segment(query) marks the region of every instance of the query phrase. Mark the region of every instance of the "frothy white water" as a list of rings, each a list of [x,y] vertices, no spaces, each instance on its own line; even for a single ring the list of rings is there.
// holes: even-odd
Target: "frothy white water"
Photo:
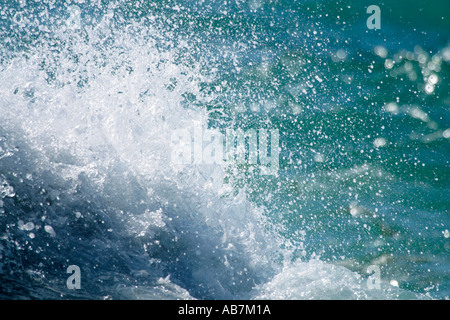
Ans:
[[[299,262],[287,264],[282,271],[261,287],[256,294],[256,299],[273,299],[284,300],[288,299],[329,300],[335,300],[340,299],[344,300],[391,299],[420,299],[420,295],[396,288],[388,283],[380,282],[379,289],[368,283],[372,279],[367,279],[356,273],[350,271],[346,268],[325,263],[319,260],[312,260],[307,262]]]
[[[175,129],[207,126],[207,111],[186,105],[184,96],[189,93],[199,104],[213,97],[202,95],[201,84],[208,81],[201,73],[201,63],[193,61],[188,53],[196,50],[185,41],[175,49],[170,43],[171,35],[149,25],[150,17],[145,24],[136,24],[114,29],[86,27],[83,34],[73,31],[56,30],[53,38],[37,47],[4,60],[0,70],[0,122],[5,138],[1,149],[10,154],[0,159],[5,181],[24,176],[29,184],[44,187],[52,203],[59,203],[65,214],[59,217],[57,209],[52,216],[45,210],[20,215],[21,226],[33,223],[36,234],[26,241],[39,245],[52,244],[68,248],[75,228],[69,228],[69,221],[85,221],[84,227],[94,222],[92,211],[73,208],[73,199],[79,198],[106,210],[98,214],[110,227],[86,238],[84,245],[95,253],[107,250],[108,254],[116,255],[124,266],[114,277],[110,277],[114,264],[102,272],[101,257],[93,257],[88,253],[82,257],[64,256],[59,259],[68,263],[76,259],[81,268],[95,268],[108,282],[107,288],[99,291],[105,298],[163,299],[218,298],[293,299],[401,297],[383,289],[375,293],[366,289],[360,276],[343,268],[316,261],[280,264],[282,239],[272,232],[263,210],[250,203],[242,192],[237,196],[227,196],[230,187],[223,183],[225,172],[217,165],[182,166],[171,163],[171,134]],[[51,243],[38,232],[50,229]],[[15,187],[18,194],[26,189],[16,182]],[[17,228],[13,221],[8,228]],[[8,161],[13,158],[21,161]]]
[[[115,295],[143,297],[187,297],[183,288],[171,282],[174,278],[178,284],[195,287],[189,289],[192,294],[202,297],[224,297],[229,298],[250,292],[254,284],[264,277],[266,267],[277,244],[265,231],[262,212],[247,201],[243,195],[232,198],[222,197],[228,189],[223,184],[224,171],[216,165],[203,166],[181,166],[172,164],[170,140],[173,129],[207,126],[207,112],[185,106],[183,96],[187,93],[203,100],[199,87],[203,79],[196,64],[186,65],[178,55],[180,49],[167,48],[155,39],[160,33],[152,27],[137,25],[115,33],[113,43],[102,45],[98,30],[87,30],[89,41],[78,33],[58,35],[58,41],[68,43],[54,51],[50,42],[12,58],[1,66],[1,122],[3,128],[40,158],[33,160],[37,168],[14,168],[19,174],[33,176],[36,183],[47,183],[41,174],[47,170],[58,179],[59,185],[52,185],[55,201],[78,194],[83,186],[90,185],[84,192],[95,193],[98,202],[112,210],[106,218],[111,220],[114,227],[111,231],[126,241],[131,238],[142,243],[142,253],[147,259],[145,274],[158,278],[151,288],[129,290],[120,287]],[[52,229],[59,240],[67,234],[64,223],[53,221]],[[75,211],[75,219],[87,219],[90,213]],[[37,220],[40,214],[27,218]],[[123,254],[119,245],[117,255]],[[109,247],[106,239],[102,246]]]

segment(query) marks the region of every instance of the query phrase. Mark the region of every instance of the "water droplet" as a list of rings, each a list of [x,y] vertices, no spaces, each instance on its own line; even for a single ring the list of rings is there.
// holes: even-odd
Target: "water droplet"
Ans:
[[[425,85],[425,92],[428,94],[434,93],[433,92],[435,88],[434,85],[433,85],[429,83]]]
[[[35,226],[33,222],[29,222],[25,224],[22,220],[19,220],[18,223],[18,228],[21,230],[29,231],[33,230]]]
[[[394,102],[391,102],[384,106],[384,110],[386,110],[386,111],[394,114],[398,114],[399,110],[399,109],[398,105]]]
[[[15,196],[15,192],[13,187],[8,184],[8,182],[0,177],[0,194],[1,198],[9,197],[13,197]]]
[[[382,138],[378,138],[376,139],[375,139],[373,143],[376,148],[382,147],[386,145],[387,142],[386,139]]]
[[[336,53],[337,57],[341,60],[345,60],[347,56],[347,52],[345,50],[341,49],[339,49]]]
[[[325,161],[324,156],[318,153],[314,156],[314,161],[318,162],[320,163]]]
[[[382,58],[386,58],[388,54],[388,52],[386,48],[380,45],[378,47],[377,45],[374,49],[375,54],[381,57]]]
[[[392,69],[395,63],[394,61],[390,59],[386,59],[385,61],[385,65],[384,63],[386,69]]]
[[[450,138],[450,128],[446,129],[443,133],[443,137],[446,138]]]
[[[53,226],[48,225],[47,224],[44,228],[46,232],[50,234],[51,237],[55,237],[56,235],[56,234],[53,228],[51,227]]]
[[[398,281],[396,280],[391,280],[390,283],[391,286],[399,287]]]

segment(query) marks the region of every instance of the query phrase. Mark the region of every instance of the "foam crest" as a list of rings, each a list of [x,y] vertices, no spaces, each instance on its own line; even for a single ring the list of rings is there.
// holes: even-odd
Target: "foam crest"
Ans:
[[[175,49],[166,50],[156,38],[161,39],[161,31],[147,25],[133,24],[121,30],[115,29],[107,45],[104,40],[104,30],[86,27],[85,33],[55,31],[55,39],[9,59],[1,68],[1,121],[9,141],[14,141],[29,152],[17,152],[13,155],[23,163],[32,154],[35,159],[32,167],[10,166],[11,174],[23,176],[32,174],[31,183],[43,186],[53,203],[53,215],[37,212],[26,215],[19,226],[35,225],[46,232],[59,246],[69,247],[79,231],[70,226],[85,221],[82,230],[99,220],[105,226],[82,241],[86,250],[99,253],[100,248],[111,250],[132,274],[137,273],[144,290],[131,290],[127,279],[118,287],[110,280],[105,287],[115,286],[113,297],[170,297],[186,297],[186,289],[192,296],[203,298],[222,298],[247,297],[253,286],[263,281],[274,246],[264,229],[262,212],[247,201],[243,195],[233,198],[222,198],[224,173],[218,165],[181,167],[171,163],[169,142],[173,130],[195,126],[207,127],[207,112],[186,104],[185,95],[195,96],[198,103],[202,98],[200,84],[205,80],[199,71],[200,65],[184,63]],[[86,257],[87,261],[77,258],[78,263],[98,269],[103,278],[111,278],[112,269],[101,270],[106,264]],[[67,198],[95,204],[89,210],[84,204],[76,207]],[[75,259],[65,251],[66,256],[46,258],[69,260]],[[19,195],[27,192],[23,186],[19,186]],[[37,236],[33,242],[47,241]],[[100,294],[108,290],[96,288]],[[133,254],[127,253],[130,243]],[[51,45],[56,42],[60,45],[55,48]]]

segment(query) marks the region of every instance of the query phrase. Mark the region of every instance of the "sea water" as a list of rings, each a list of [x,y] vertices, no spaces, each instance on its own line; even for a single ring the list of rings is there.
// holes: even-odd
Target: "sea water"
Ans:
[[[303,1],[259,0],[201,1],[1,0],[0,11],[0,299],[417,299],[428,298],[447,299],[450,295],[450,197],[449,138],[450,8],[445,1],[385,1],[380,7],[380,29],[368,29],[368,1]],[[257,133],[257,140],[244,140],[243,147],[263,141],[261,133],[269,132],[278,139],[267,143],[266,156],[277,155],[268,172],[263,170],[260,158],[238,162],[203,161],[207,144],[205,131],[226,139],[227,132]],[[173,154],[187,149],[189,161],[177,162]],[[189,132],[185,145],[177,145],[176,132]],[[68,285],[72,270],[78,270],[78,288]]]

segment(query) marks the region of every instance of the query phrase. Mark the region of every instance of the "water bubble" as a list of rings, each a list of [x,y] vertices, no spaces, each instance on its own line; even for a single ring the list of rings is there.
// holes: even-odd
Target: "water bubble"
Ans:
[[[321,154],[317,153],[316,155],[315,153],[314,160],[315,161],[321,163],[325,161],[324,156]]]
[[[417,80],[417,74],[413,71],[407,73],[409,79],[414,82],[415,81]]]
[[[396,280],[391,280],[390,283],[390,285],[395,287],[399,287],[398,281]]]
[[[436,71],[437,65],[433,62],[429,61],[431,62],[428,62],[427,67],[429,70],[433,70]]]
[[[438,81],[438,76],[435,74],[431,74],[428,79],[428,83],[432,85],[436,84]]]
[[[427,62],[427,58],[426,55],[422,54],[421,53],[418,57],[418,61],[420,64],[424,64]]]
[[[410,61],[413,60],[414,60],[414,53],[409,51],[406,53],[406,59]]]
[[[445,238],[449,238],[450,237],[450,233],[448,229],[447,228],[444,232],[443,230],[443,234]]]
[[[388,52],[386,48],[380,45],[378,47],[377,45],[374,49],[375,54],[381,57],[382,58],[386,58],[388,54]]]
[[[450,128],[446,129],[443,133],[443,137],[446,138],[450,138]]]
[[[413,70],[413,66],[411,62],[407,61],[409,62],[405,62],[404,66],[403,66],[406,72],[407,70],[408,72],[412,70]]]
[[[450,46],[446,47],[446,48],[442,50],[442,59],[448,62],[449,60],[450,62]]]
[[[289,104],[292,109],[293,114],[299,114],[303,112],[303,108],[300,104],[293,102],[289,102]]]
[[[430,121],[430,119],[428,115],[424,111],[417,107],[413,107],[413,108],[409,110],[409,115],[414,118],[421,120],[424,122],[426,122]]]
[[[341,60],[345,60],[347,56],[347,52],[343,49],[339,49],[336,53],[337,58]]]
[[[376,148],[382,147],[386,145],[387,142],[386,139],[382,138],[376,138],[373,143]]]
[[[15,192],[13,187],[8,184],[8,182],[0,177],[0,192],[1,198],[9,197],[13,197],[15,196]]]
[[[425,85],[425,92],[428,94],[434,93],[433,92],[435,88],[436,87],[432,84],[429,83]]]
[[[18,23],[18,25],[23,27],[24,25],[23,26],[24,21],[23,14],[22,12],[17,12],[13,17],[12,21],[13,20],[17,25]]]
[[[394,102],[391,102],[384,106],[384,110],[386,111],[394,114],[398,114],[399,113],[399,109],[398,105]]]
[[[29,231],[33,230],[35,226],[33,222],[29,222],[25,224],[22,220],[19,220],[18,223],[18,227],[20,230]]]
[[[392,69],[395,63],[392,59],[386,59],[385,62],[385,68],[389,70],[390,69]]]
[[[51,237],[55,237],[56,235],[56,234],[53,228],[51,228],[53,227],[49,225],[45,225],[44,229]]]
[[[349,210],[350,214],[354,217],[359,216],[362,212],[362,211],[361,207],[359,207],[357,202],[351,202],[349,206]]]

